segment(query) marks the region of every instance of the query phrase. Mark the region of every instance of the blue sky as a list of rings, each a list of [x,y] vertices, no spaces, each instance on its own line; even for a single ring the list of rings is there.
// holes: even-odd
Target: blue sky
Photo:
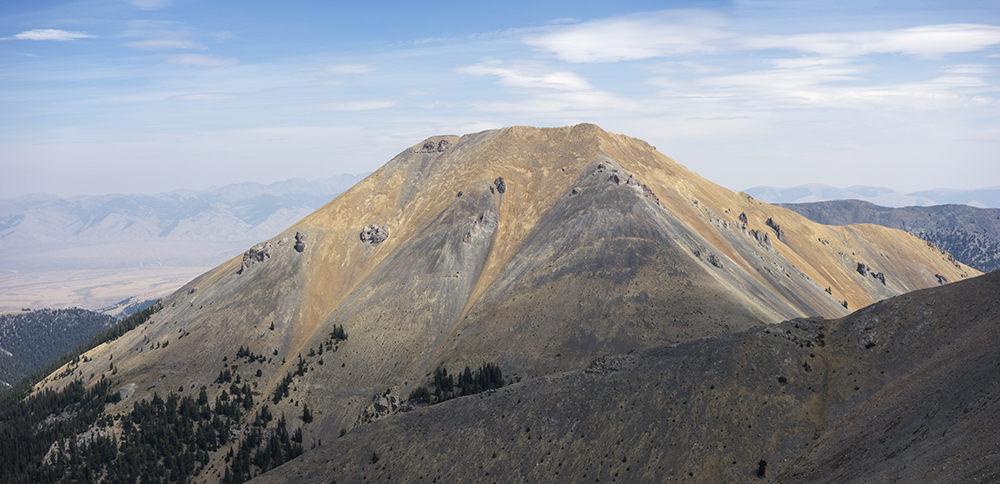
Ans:
[[[641,138],[705,177],[732,189],[822,183],[843,187],[862,183],[904,190],[1000,187],[1000,1],[866,1],[600,2],[300,2],[153,0],[14,1],[0,5],[0,198],[42,191],[61,195],[158,192],[250,181],[264,183],[296,177],[315,179],[374,170],[402,150],[430,135],[467,133],[510,125],[559,126],[591,121],[610,131]]]

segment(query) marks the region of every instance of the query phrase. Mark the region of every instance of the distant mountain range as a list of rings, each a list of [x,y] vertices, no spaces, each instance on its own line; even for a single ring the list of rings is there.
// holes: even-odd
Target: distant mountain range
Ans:
[[[803,203],[833,200],[860,200],[887,207],[924,206],[951,204],[959,204],[982,208],[1000,208],[1000,187],[963,190],[942,189],[913,192],[908,193],[888,188],[857,185],[845,188],[841,188],[820,184],[809,184],[792,187],[783,187],[757,186],[742,191],[757,199],[769,203]]]
[[[981,208],[954,204],[919,207],[914,206],[895,208],[885,207],[858,200],[836,200],[820,202],[783,204],[778,205],[792,210],[815,222],[827,225],[843,225],[867,223],[905,230],[925,240],[932,242],[962,262],[985,272],[1000,270],[1000,208]]]
[[[62,198],[48,194],[35,194],[0,200],[0,310],[17,310],[24,307],[81,307],[96,309],[139,294],[147,295],[146,299],[160,297],[209,268],[238,255],[252,245],[273,236],[328,202],[366,176],[343,174],[320,180],[293,179],[270,184],[242,183],[201,191],[181,190],[153,195],[119,194]]]
[[[0,200],[0,249],[47,246],[70,246],[100,243],[155,240],[213,242],[258,241],[272,236],[329,201],[338,194],[353,185],[365,176],[344,174],[321,180],[292,179],[267,185],[252,183],[240,183],[198,192],[182,190],[154,195],[123,195],[81,196],[65,199],[48,194],[35,194]]]

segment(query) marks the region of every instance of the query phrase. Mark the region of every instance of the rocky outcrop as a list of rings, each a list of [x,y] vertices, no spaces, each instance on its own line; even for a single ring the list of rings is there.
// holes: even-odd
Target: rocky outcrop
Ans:
[[[473,224],[472,228],[464,235],[462,242],[465,243],[471,243],[473,239],[481,230],[485,230],[491,232],[498,226],[499,219],[498,215],[490,210],[486,210]]]
[[[748,219],[745,213],[746,212],[741,212],[739,216],[739,220],[744,226],[748,223]]]
[[[938,274],[934,274],[937,279],[938,283],[942,285],[947,284],[948,284],[948,280],[945,276]]]
[[[760,231],[756,229],[753,229],[747,232],[749,236],[755,240],[757,244],[769,250],[773,250],[773,244],[770,238],[768,233]]]
[[[271,251],[274,246],[269,240],[255,245],[245,252],[244,253],[242,263],[240,268],[237,272],[237,274],[243,274],[245,270],[258,263],[266,261],[271,257]]]
[[[388,416],[396,412],[401,411],[406,412],[414,409],[422,405],[412,402],[404,401],[401,397],[388,394],[375,397],[372,404],[365,408],[359,416],[357,421],[357,425],[363,425]]]
[[[296,232],[295,239],[296,241],[294,245],[294,248],[297,252],[302,253],[306,246],[304,242],[304,235],[300,232]]]
[[[443,152],[450,148],[451,143],[447,140],[441,140],[435,143],[433,140],[427,140],[422,146],[420,150],[416,150],[415,152],[420,153],[434,153]]]
[[[506,190],[506,186],[505,181],[503,177],[499,177],[494,180],[494,184],[496,191],[500,194],[504,194]]]
[[[783,240],[784,234],[779,224],[775,223],[772,218],[769,217],[765,222],[766,225],[774,230],[778,239]]]
[[[866,264],[861,262],[857,263],[856,271],[863,276],[867,275],[868,269]]]
[[[624,185],[629,186],[636,190],[642,196],[653,201],[658,205],[661,205],[658,198],[647,185],[640,182],[630,174],[627,178],[618,175],[617,170],[612,170],[613,172],[608,179],[609,181],[618,185]],[[603,165],[599,165],[599,170],[602,169]]]
[[[360,240],[370,246],[375,247],[384,241],[389,237],[389,233],[387,224],[384,224],[380,227],[374,223],[363,228],[360,234]]]

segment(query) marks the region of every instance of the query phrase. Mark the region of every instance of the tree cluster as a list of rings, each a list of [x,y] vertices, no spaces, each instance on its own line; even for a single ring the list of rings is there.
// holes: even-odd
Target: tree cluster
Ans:
[[[478,370],[473,371],[470,367],[466,366],[464,370],[457,375],[449,374],[445,368],[440,367],[435,371],[429,386],[421,386],[410,393],[409,400],[430,404],[438,403],[461,396],[471,395],[498,388],[504,385],[502,372],[498,366],[492,363],[487,363],[480,366]]]

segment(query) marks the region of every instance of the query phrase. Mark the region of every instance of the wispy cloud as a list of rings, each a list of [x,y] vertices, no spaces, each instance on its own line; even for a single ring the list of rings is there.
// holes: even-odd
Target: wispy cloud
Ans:
[[[515,101],[483,101],[475,104],[480,110],[494,112],[557,113],[595,111],[611,112],[617,109],[634,110],[640,107],[635,103],[621,98],[613,93],[599,90],[578,73],[566,71],[552,70],[540,65],[511,65],[492,60],[483,63],[457,68],[456,72],[478,76],[498,77],[500,84],[519,95],[527,95],[528,99],[519,99]]]
[[[125,46],[138,49],[149,50],[175,50],[179,49],[192,50],[207,50],[207,47],[199,43],[187,40],[165,39],[152,39],[126,43]]]
[[[741,49],[788,49],[817,54],[848,57],[878,53],[894,53],[930,56],[977,51],[1000,43],[1000,27],[974,24],[948,24],[944,25],[933,25],[894,30],[804,34],[779,36],[753,36],[741,39]]]
[[[530,35],[523,40],[526,44],[538,47],[553,53],[559,58],[571,62],[612,62],[644,59],[664,56],[716,52],[719,44],[730,40],[737,34],[724,28],[727,23],[724,17],[713,13],[691,10],[680,10],[596,20],[563,27],[555,27],[542,34]]]
[[[56,29],[36,29],[22,32],[10,37],[0,38],[0,40],[24,40],[47,41],[66,41],[90,38],[95,38],[96,36],[81,32],[75,32]]]
[[[513,68],[505,67],[500,61],[490,61],[479,64],[457,68],[456,72],[480,76],[498,76],[502,85],[519,88],[541,89],[561,91],[590,91],[594,90],[593,86],[583,77],[576,73],[563,71],[526,73],[524,68]]]
[[[188,67],[216,67],[227,66],[235,64],[236,60],[210,54],[178,54],[168,56],[166,61],[170,64]]]
[[[679,10],[595,20],[573,25],[548,28],[544,33],[528,36],[523,40],[526,44],[542,48],[563,60],[576,63],[591,62],[612,62],[696,54],[727,53],[751,50],[781,49],[830,56],[850,57],[878,53],[896,53],[932,57],[947,54],[977,51],[1000,44],[1000,27],[980,24],[953,24],[931,25],[903,29],[778,35],[761,35],[733,30],[724,17],[714,13],[692,10]]]

